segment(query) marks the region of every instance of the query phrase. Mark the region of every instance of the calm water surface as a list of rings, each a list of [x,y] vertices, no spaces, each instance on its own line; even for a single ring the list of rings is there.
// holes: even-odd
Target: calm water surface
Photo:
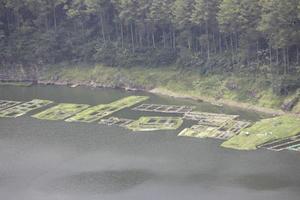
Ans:
[[[198,200],[300,200],[300,154],[293,152],[274,152],[262,150],[247,152],[236,151],[220,148],[217,140],[205,140],[189,138],[176,137],[179,131],[162,131],[145,133],[135,132],[116,127],[109,127],[94,123],[90,124],[43,121],[32,118],[28,115],[14,119],[0,118],[0,199],[7,200],[131,200]],[[0,90],[0,99],[20,100],[25,101],[35,98],[48,99],[58,102],[83,103],[94,105],[110,102],[129,95],[146,95],[143,93],[125,92],[121,90],[103,89],[92,90],[87,88],[74,88],[47,86],[36,86],[27,88],[2,86]],[[243,111],[231,108],[222,108],[203,103],[198,103],[188,100],[176,100],[171,98],[145,94],[151,97],[148,102],[166,104],[185,104],[197,106],[198,110],[203,111],[234,114],[240,114],[241,118],[254,121],[264,117],[260,114]],[[135,119],[146,113],[136,112],[127,109],[115,114],[115,116],[124,117]],[[147,113],[147,115],[162,115],[158,113]],[[190,126],[191,122],[185,122],[185,126]]]

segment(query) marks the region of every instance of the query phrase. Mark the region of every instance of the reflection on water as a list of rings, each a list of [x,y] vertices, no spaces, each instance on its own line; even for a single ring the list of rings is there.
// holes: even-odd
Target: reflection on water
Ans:
[[[295,187],[295,189],[299,189],[300,187],[300,180],[297,178],[293,178],[282,175],[282,177],[279,173],[276,177],[274,174],[269,174],[265,173],[267,174],[254,174],[242,176],[239,177],[233,182],[237,185],[251,189],[256,190],[262,190],[260,191],[268,190],[272,191],[273,190],[277,190],[291,187]]]
[[[45,186],[44,190],[51,192],[57,192],[78,193],[82,194],[83,193],[93,194],[94,193],[112,193],[119,192],[125,190],[131,189],[140,184],[155,177],[155,175],[149,171],[145,170],[136,170],[130,169],[132,170],[108,171],[101,171],[83,172],[81,173],[58,178],[53,180]]]

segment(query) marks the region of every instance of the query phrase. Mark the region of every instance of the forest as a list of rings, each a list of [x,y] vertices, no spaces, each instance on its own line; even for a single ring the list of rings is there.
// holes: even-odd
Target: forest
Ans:
[[[300,0],[139,0],[0,0],[0,64],[7,66],[21,65],[26,66],[52,64],[65,62],[72,63],[100,63],[110,66],[119,67],[138,66],[161,67],[175,64],[186,69],[190,67],[197,68],[203,73],[245,72],[253,74],[265,74],[275,77],[286,77],[295,82],[300,72]]]

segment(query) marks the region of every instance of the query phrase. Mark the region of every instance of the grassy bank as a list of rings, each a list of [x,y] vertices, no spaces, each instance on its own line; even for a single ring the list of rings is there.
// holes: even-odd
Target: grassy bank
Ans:
[[[117,87],[148,90],[157,93],[180,97],[189,97],[202,100],[250,109],[265,112],[277,114],[281,114],[280,107],[284,102],[293,97],[296,93],[285,96],[277,96],[272,92],[271,83],[264,77],[255,77],[247,75],[226,74],[218,75],[203,75],[196,69],[192,69],[184,70],[171,66],[156,68],[133,67],[128,68],[107,67],[100,65],[94,66],[74,66],[70,67],[62,66],[56,66],[46,67],[44,72],[40,76],[40,81],[45,81],[62,82],[72,84],[94,84],[106,87]],[[293,112],[300,112],[300,102],[294,108]]]
[[[275,118],[264,119],[256,123],[252,126],[248,128],[244,129],[240,135],[235,136],[222,144],[223,147],[241,150],[254,150],[260,145],[267,142],[279,139],[287,138],[299,134],[300,130],[300,119],[293,116],[286,115]]]

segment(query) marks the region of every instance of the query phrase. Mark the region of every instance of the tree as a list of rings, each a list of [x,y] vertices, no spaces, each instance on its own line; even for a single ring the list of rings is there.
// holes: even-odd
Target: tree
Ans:
[[[217,17],[220,27],[221,31],[230,35],[229,38],[230,42],[229,42],[231,50],[235,49],[237,51],[238,47],[242,45],[242,51],[245,54],[246,60],[251,60],[249,59],[255,55],[258,55],[259,47],[259,41],[261,37],[260,33],[256,30],[258,25],[261,13],[261,9],[259,5],[259,0],[254,0],[250,1],[246,0],[223,0],[220,6],[220,10]],[[256,52],[253,56],[251,52]]]
[[[182,36],[182,40],[183,40],[187,41],[187,45],[190,50],[191,48],[192,37],[191,30],[191,13],[193,2],[194,4],[193,0],[176,0],[173,5],[172,8],[173,22],[177,28],[177,30],[182,31],[180,36]]]
[[[214,33],[213,34],[213,40],[215,40],[215,34],[218,30],[217,29],[218,25],[217,24],[216,15],[218,11],[218,7],[220,2],[219,0],[195,0],[191,16],[191,22],[197,26],[199,26],[201,31],[201,27],[204,27],[206,40],[207,58],[208,59],[210,59],[211,47],[210,36],[210,32]]]
[[[284,74],[286,74],[288,70],[290,63],[289,50],[291,46],[297,45],[297,42],[299,42],[299,25],[297,25],[298,17],[298,10],[296,5],[299,5],[299,0],[287,0],[283,1],[279,0],[260,0],[260,5],[262,8],[262,13],[261,20],[257,29],[265,34],[270,45],[271,46],[277,49],[277,64],[279,64],[279,55],[278,51],[282,51],[282,59],[284,67]]]

